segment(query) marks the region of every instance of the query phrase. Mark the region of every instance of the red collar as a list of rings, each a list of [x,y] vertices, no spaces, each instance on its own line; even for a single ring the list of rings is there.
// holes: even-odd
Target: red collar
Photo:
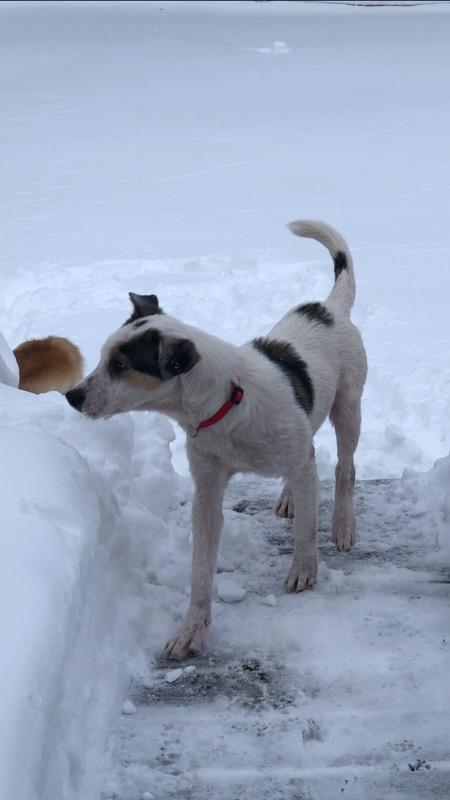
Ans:
[[[214,415],[207,419],[200,422],[194,430],[193,436],[195,437],[201,429],[209,427],[220,421],[234,406],[239,405],[243,398],[244,394],[244,390],[232,382],[232,390],[231,395],[227,401],[222,405]]]

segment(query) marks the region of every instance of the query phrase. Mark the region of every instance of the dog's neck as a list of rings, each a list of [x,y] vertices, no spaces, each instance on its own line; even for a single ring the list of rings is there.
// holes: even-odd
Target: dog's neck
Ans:
[[[240,359],[238,348],[213,337],[205,337],[199,345],[201,349],[201,358],[194,368],[181,379],[181,398],[179,423],[186,429],[196,428],[198,424],[214,415],[231,395],[233,383],[238,384],[240,379],[239,370]]]

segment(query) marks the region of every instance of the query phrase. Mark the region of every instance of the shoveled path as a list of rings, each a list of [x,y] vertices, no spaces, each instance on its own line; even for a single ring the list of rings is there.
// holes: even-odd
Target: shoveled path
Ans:
[[[138,800],[147,792],[156,800],[333,800],[387,800],[398,797],[410,800],[450,796],[450,724],[448,711],[450,656],[449,575],[441,567],[432,522],[414,506],[407,486],[400,481],[368,481],[357,484],[358,543],[350,555],[339,555],[330,541],[332,486],[321,484],[319,581],[315,591],[294,596],[282,592],[292,550],[291,523],[276,518],[271,511],[277,490],[275,483],[243,478],[232,483],[226,501],[225,542],[218,565],[248,590],[242,602],[231,605],[217,602],[206,655],[185,662],[196,667],[173,683],[165,681],[167,670],[178,667],[162,658],[151,661],[150,679],[129,689],[137,713],[120,716],[111,735],[111,766],[103,798]],[[189,524],[189,508],[180,509],[180,521]]]

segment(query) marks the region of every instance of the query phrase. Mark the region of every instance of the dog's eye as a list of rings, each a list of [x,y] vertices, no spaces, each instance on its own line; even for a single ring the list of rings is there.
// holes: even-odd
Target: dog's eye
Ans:
[[[126,369],[127,365],[126,361],[118,358],[112,358],[109,364],[108,370],[112,376],[117,376]]]

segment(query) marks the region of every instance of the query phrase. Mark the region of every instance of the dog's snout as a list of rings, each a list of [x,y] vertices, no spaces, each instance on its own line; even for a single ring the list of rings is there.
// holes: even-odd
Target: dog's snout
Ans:
[[[86,396],[84,390],[81,388],[77,387],[68,391],[65,396],[70,405],[77,410],[81,412]]]

